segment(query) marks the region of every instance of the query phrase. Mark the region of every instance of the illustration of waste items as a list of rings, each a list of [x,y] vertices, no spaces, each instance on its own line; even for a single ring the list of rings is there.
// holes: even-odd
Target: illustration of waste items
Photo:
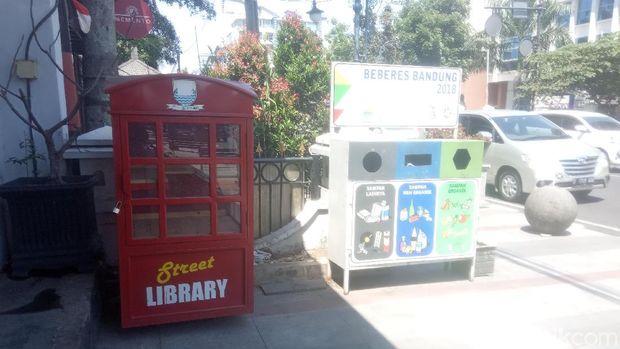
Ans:
[[[357,253],[367,255],[369,252],[369,250],[376,253],[378,252],[389,253],[391,248],[390,243],[391,231],[377,231],[373,233],[371,232],[366,232],[361,235]]]
[[[390,207],[384,199],[381,203],[376,202],[372,204],[371,212],[365,209],[360,210],[356,215],[367,223],[375,223],[383,221],[388,221],[390,216]]]

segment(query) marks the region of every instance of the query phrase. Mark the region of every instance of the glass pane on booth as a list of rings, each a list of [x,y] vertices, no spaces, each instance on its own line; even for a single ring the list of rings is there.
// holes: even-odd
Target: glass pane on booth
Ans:
[[[204,124],[178,123],[164,123],[163,130],[163,138],[164,156],[168,158],[204,158],[209,157],[209,126]]]
[[[131,192],[132,198],[154,198],[158,197],[157,165],[132,165],[131,168],[130,182],[131,186]]]
[[[154,123],[128,123],[128,141],[129,155],[132,157],[157,157],[156,128]]]
[[[165,169],[166,181],[166,197],[204,197],[209,196],[210,192],[209,184],[210,180],[209,169],[209,165],[205,164],[185,164],[181,165],[166,165]]]
[[[230,203],[219,203],[217,213],[217,234],[239,234],[241,231],[240,227],[241,225],[240,221],[241,219],[241,206],[239,202],[234,202]]]
[[[209,204],[191,204],[187,205],[167,205],[166,219],[167,221],[167,236],[171,237],[186,236],[205,236],[210,234],[211,228],[211,212]]]
[[[238,164],[217,164],[217,185],[218,195],[225,196],[240,195],[240,169]]]
[[[150,206],[132,206],[132,235],[133,239],[146,239],[159,237],[159,206],[155,205]]]
[[[222,157],[238,157],[240,153],[239,147],[240,141],[240,126],[235,124],[220,124],[216,126],[217,142],[217,156]]]

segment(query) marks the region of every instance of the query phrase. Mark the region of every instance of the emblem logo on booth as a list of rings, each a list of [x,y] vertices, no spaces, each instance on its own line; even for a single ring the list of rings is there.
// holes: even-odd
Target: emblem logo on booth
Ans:
[[[198,111],[204,109],[204,105],[191,105],[196,101],[197,95],[197,91],[196,82],[192,80],[173,80],[173,95],[175,99],[179,104],[167,104],[168,109],[172,110],[185,111]]]

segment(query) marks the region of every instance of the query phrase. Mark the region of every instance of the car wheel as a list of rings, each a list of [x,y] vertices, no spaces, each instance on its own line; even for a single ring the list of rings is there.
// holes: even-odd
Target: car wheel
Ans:
[[[592,191],[593,190],[584,190],[582,191],[576,191],[572,192],[573,196],[577,199],[583,199],[587,197]]]
[[[499,177],[498,182],[498,191],[502,199],[507,201],[516,202],[521,198],[522,194],[522,186],[520,176],[515,170],[507,169],[502,171]]]

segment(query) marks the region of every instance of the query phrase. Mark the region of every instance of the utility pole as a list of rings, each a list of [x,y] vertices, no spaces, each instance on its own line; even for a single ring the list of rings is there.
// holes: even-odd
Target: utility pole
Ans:
[[[246,31],[254,33],[259,34],[258,11],[257,0],[245,0],[246,24]]]
[[[197,33],[196,26],[194,27],[195,37],[195,41],[197,53],[198,64],[199,70],[202,69],[202,65],[201,62],[199,44],[198,37]]]
[[[181,73],[181,55],[180,51],[177,51],[177,73]]]
[[[84,38],[84,53],[83,74],[84,86],[94,86],[85,98],[86,125],[83,131],[89,131],[103,126],[110,123],[108,95],[104,92],[105,81],[110,77],[118,75],[117,60],[115,19],[114,14],[114,1],[83,0],[82,3],[88,8],[93,19],[90,32]]]

